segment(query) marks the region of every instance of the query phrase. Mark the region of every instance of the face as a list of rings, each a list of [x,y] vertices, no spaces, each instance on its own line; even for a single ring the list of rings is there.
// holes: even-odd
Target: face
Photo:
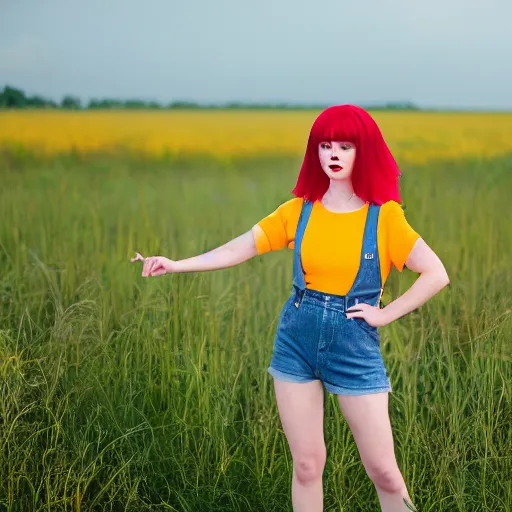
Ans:
[[[335,180],[347,179],[351,176],[356,154],[356,149],[354,144],[346,141],[324,141],[319,144],[319,159],[322,168],[329,178]]]

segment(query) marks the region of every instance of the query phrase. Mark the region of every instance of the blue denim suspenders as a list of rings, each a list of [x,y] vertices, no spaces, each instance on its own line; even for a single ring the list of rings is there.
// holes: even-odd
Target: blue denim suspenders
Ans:
[[[377,230],[380,205],[370,204],[368,210],[364,231],[362,250],[358,272],[350,290],[345,296],[345,309],[359,302],[364,302],[374,306],[379,304],[382,293],[382,284],[377,243]],[[301,246],[304,234],[312,209],[313,203],[305,200],[302,207],[296,231],[293,267],[293,286],[298,290],[298,299],[295,303],[295,307],[299,307],[306,288],[301,257]]]

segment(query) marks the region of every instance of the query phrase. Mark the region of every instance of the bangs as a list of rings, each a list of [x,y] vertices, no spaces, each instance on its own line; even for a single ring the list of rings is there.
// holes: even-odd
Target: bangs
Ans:
[[[324,141],[341,141],[350,142],[358,146],[360,141],[361,121],[357,119],[357,113],[352,105],[342,105],[328,108],[318,116],[312,127],[310,135],[311,142],[316,145]]]

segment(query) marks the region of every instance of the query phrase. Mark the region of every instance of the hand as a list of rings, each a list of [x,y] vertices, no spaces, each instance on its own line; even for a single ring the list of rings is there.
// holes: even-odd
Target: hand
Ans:
[[[360,303],[347,308],[346,313],[347,318],[361,318],[365,320],[368,324],[374,327],[380,327],[386,325],[390,322],[384,309],[364,303]]]
[[[175,271],[175,262],[169,259],[162,256],[158,256],[145,258],[139,253],[136,253],[136,257],[131,259],[132,262],[138,261],[142,261],[144,263],[142,273],[142,277],[155,276],[160,276]]]

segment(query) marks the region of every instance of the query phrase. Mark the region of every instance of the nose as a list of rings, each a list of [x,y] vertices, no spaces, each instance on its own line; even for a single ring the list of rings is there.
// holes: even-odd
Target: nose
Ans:
[[[337,155],[338,150],[333,144],[332,149],[331,156],[331,160],[339,160],[339,159]]]

